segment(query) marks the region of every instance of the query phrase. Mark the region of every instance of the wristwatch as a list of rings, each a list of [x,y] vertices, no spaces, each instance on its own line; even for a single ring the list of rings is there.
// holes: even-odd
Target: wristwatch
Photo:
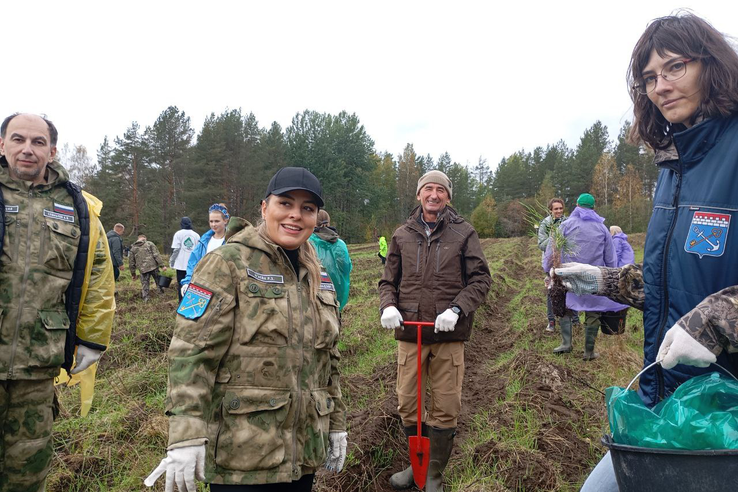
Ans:
[[[453,307],[452,305],[450,309],[456,314],[460,316],[462,312],[462,311],[459,307],[454,305]]]

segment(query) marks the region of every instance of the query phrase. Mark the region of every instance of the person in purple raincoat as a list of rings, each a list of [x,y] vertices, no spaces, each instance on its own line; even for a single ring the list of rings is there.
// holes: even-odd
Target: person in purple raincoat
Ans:
[[[576,207],[567,220],[559,227],[565,238],[570,239],[572,253],[563,255],[562,262],[575,262],[598,266],[617,267],[617,258],[610,232],[603,223],[604,219],[594,211],[595,199],[591,194],[584,193],[579,196]],[[582,360],[588,361],[600,357],[594,350],[597,334],[600,328],[600,316],[603,311],[619,311],[628,307],[602,296],[588,295],[577,295],[571,292],[566,293],[566,306],[569,311],[585,311],[585,348]],[[557,354],[572,352],[571,316],[566,316],[560,320],[562,344],[553,351]],[[553,252],[549,242],[542,261],[544,270],[548,272],[553,265]]]
[[[635,263],[635,257],[634,252],[628,241],[628,237],[619,226],[614,225],[610,227],[610,234],[612,235],[613,243],[615,248],[617,260],[617,267],[621,267],[626,265]]]

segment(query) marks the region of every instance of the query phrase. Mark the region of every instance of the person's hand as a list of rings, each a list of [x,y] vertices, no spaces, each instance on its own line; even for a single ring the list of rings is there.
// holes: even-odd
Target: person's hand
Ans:
[[[182,296],[183,298],[187,290],[189,284],[182,284],[180,292]]]
[[[93,364],[98,361],[102,354],[102,350],[95,349],[82,345],[78,345],[76,353],[76,366],[69,372],[72,374],[76,374],[86,369]]]
[[[400,327],[403,319],[400,313],[395,306],[388,306],[383,310],[381,318],[381,323],[384,328],[389,329],[395,329]]]
[[[454,331],[457,322],[460,316],[450,309],[446,309],[444,312],[437,316],[435,323],[435,327],[434,332],[437,333],[440,331],[447,332]]]
[[[131,276],[132,280],[136,280],[137,276],[135,273],[131,273],[133,274]]]
[[[563,284],[567,290],[579,295],[586,294],[596,294],[603,283],[603,279],[601,271],[598,267],[581,263],[565,263],[559,268],[552,268],[550,273],[552,277],[557,276],[561,278]]]
[[[696,340],[679,325],[674,325],[667,331],[658,351],[657,360],[661,360],[661,364],[663,368],[670,369],[679,364],[684,364],[699,367],[707,367],[712,363],[716,362],[716,357],[712,352],[702,345]]]
[[[337,432],[329,432],[329,445],[328,456],[325,464],[325,468],[336,473],[340,472],[343,468],[347,452],[347,432],[343,431]]]
[[[119,266],[119,270],[121,271],[125,270],[125,266],[126,265],[122,264]]]
[[[174,484],[176,483],[178,492],[196,492],[197,488],[195,482],[196,477],[200,482],[205,480],[204,472],[205,458],[205,445],[195,445],[170,450],[154,471],[145,479],[144,484],[148,487],[152,487],[157,480],[162,474],[166,474],[165,483],[165,492],[174,492]]]

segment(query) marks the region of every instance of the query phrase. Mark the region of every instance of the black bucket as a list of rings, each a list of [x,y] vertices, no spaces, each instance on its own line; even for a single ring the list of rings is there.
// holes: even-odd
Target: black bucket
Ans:
[[[602,444],[609,448],[618,485],[620,492],[699,492],[703,491],[716,492],[734,492],[737,487],[735,480],[738,475],[738,449],[716,450],[680,450],[638,447],[613,443],[609,434],[602,437]]]
[[[171,284],[172,278],[162,275],[160,275],[158,279],[158,286],[162,288],[169,288],[170,284]]]
[[[600,319],[601,323],[600,324],[602,333],[606,335],[619,335],[625,332],[625,327],[627,315],[629,307],[616,312],[602,312]]]

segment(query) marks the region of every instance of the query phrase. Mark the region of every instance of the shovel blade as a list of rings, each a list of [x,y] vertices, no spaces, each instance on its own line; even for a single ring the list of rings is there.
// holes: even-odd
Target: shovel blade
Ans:
[[[414,481],[417,487],[422,490],[426,482],[427,473],[429,464],[430,452],[430,438],[421,436],[409,436],[409,452]]]

